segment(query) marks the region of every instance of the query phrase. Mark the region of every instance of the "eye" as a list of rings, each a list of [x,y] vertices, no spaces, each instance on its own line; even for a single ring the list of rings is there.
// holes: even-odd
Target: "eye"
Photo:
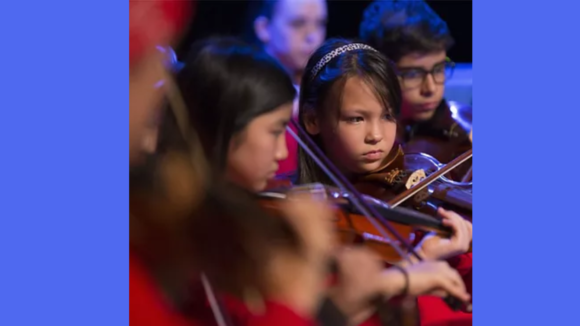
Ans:
[[[433,73],[438,74],[444,74],[446,69],[446,67],[443,63],[443,65],[441,65],[434,67],[433,72]]]
[[[276,130],[272,130],[271,133],[273,135],[276,137],[278,137],[283,134],[285,130],[283,129],[278,129]]]
[[[358,123],[363,121],[364,119],[361,117],[347,117],[345,120],[349,123]]]
[[[423,74],[423,72],[418,70],[408,70],[410,71],[403,72],[400,76],[406,79],[413,79],[422,78]]]
[[[306,23],[304,19],[295,19],[290,22],[290,25],[294,28],[302,28],[305,24]]]
[[[386,120],[391,121],[395,121],[395,117],[390,113],[387,113],[383,115],[383,118]]]

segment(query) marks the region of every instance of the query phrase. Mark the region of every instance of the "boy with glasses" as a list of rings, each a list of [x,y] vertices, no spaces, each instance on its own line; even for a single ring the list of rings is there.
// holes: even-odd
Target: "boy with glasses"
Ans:
[[[467,150],[471,148],[470,136],[472,116],[471,107],[448,101],[443,98],[446,80],[452,77],[454,64],[447,56],[447,51],[455,43],[446,24],[424,1],[375,1],[365,10],[360,29],[360,38],[390,58],[396,65],[402,90],[403,103],[400,115],[397,119],[399,123],[398,134],[399,141],[404,144],[406,152],[423,152],[433,156],[443,163],[447,163]],[[467,170],[471,164],[465,164],[458,169]],[[462,171],[458,171],[457,175],[462,175]]]

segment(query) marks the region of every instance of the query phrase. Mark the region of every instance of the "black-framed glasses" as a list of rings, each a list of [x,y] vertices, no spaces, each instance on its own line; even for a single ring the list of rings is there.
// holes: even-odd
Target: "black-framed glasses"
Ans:
[[[446,60],[436,65],[429,71],[422,68],[405,68],[397,67],[399,77],[400,77],[403,87],[408,88],[413,88],[420,87],[426,79],[427,75],[431,75],[435,83],[440,84],[444,84],[448,79],[452,78],[454,69],[456,64],[447,57]]]

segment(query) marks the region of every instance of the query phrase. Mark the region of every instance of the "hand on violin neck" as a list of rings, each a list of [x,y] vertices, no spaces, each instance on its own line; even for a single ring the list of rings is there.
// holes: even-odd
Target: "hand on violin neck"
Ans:
[[[472,224],[454,212],[445,210],[441,208],[437,211],[443,219],[442,221],[444,225],[449,227],[454,231],[450,238],[445,238],[432,234],[426,236],[417,247],[420,251],[425,260],[443,260],[451,258],[469,251],[472,240]]]

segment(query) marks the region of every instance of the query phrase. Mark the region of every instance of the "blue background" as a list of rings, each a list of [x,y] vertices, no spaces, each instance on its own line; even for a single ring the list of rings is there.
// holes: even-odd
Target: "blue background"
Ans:
[[[0,4],[0,216],[0,325],[114,326],[128,324],[128,7],[124,1],[12,1]],[[548,2],[480,0],[474,3],[474,38],[475,171],[475,234],[474,325],[576,325],[578,280],[577,259],[579,184],[575,155],[578,148],[579,74],[577,43],[578,1],[562,0]]]

